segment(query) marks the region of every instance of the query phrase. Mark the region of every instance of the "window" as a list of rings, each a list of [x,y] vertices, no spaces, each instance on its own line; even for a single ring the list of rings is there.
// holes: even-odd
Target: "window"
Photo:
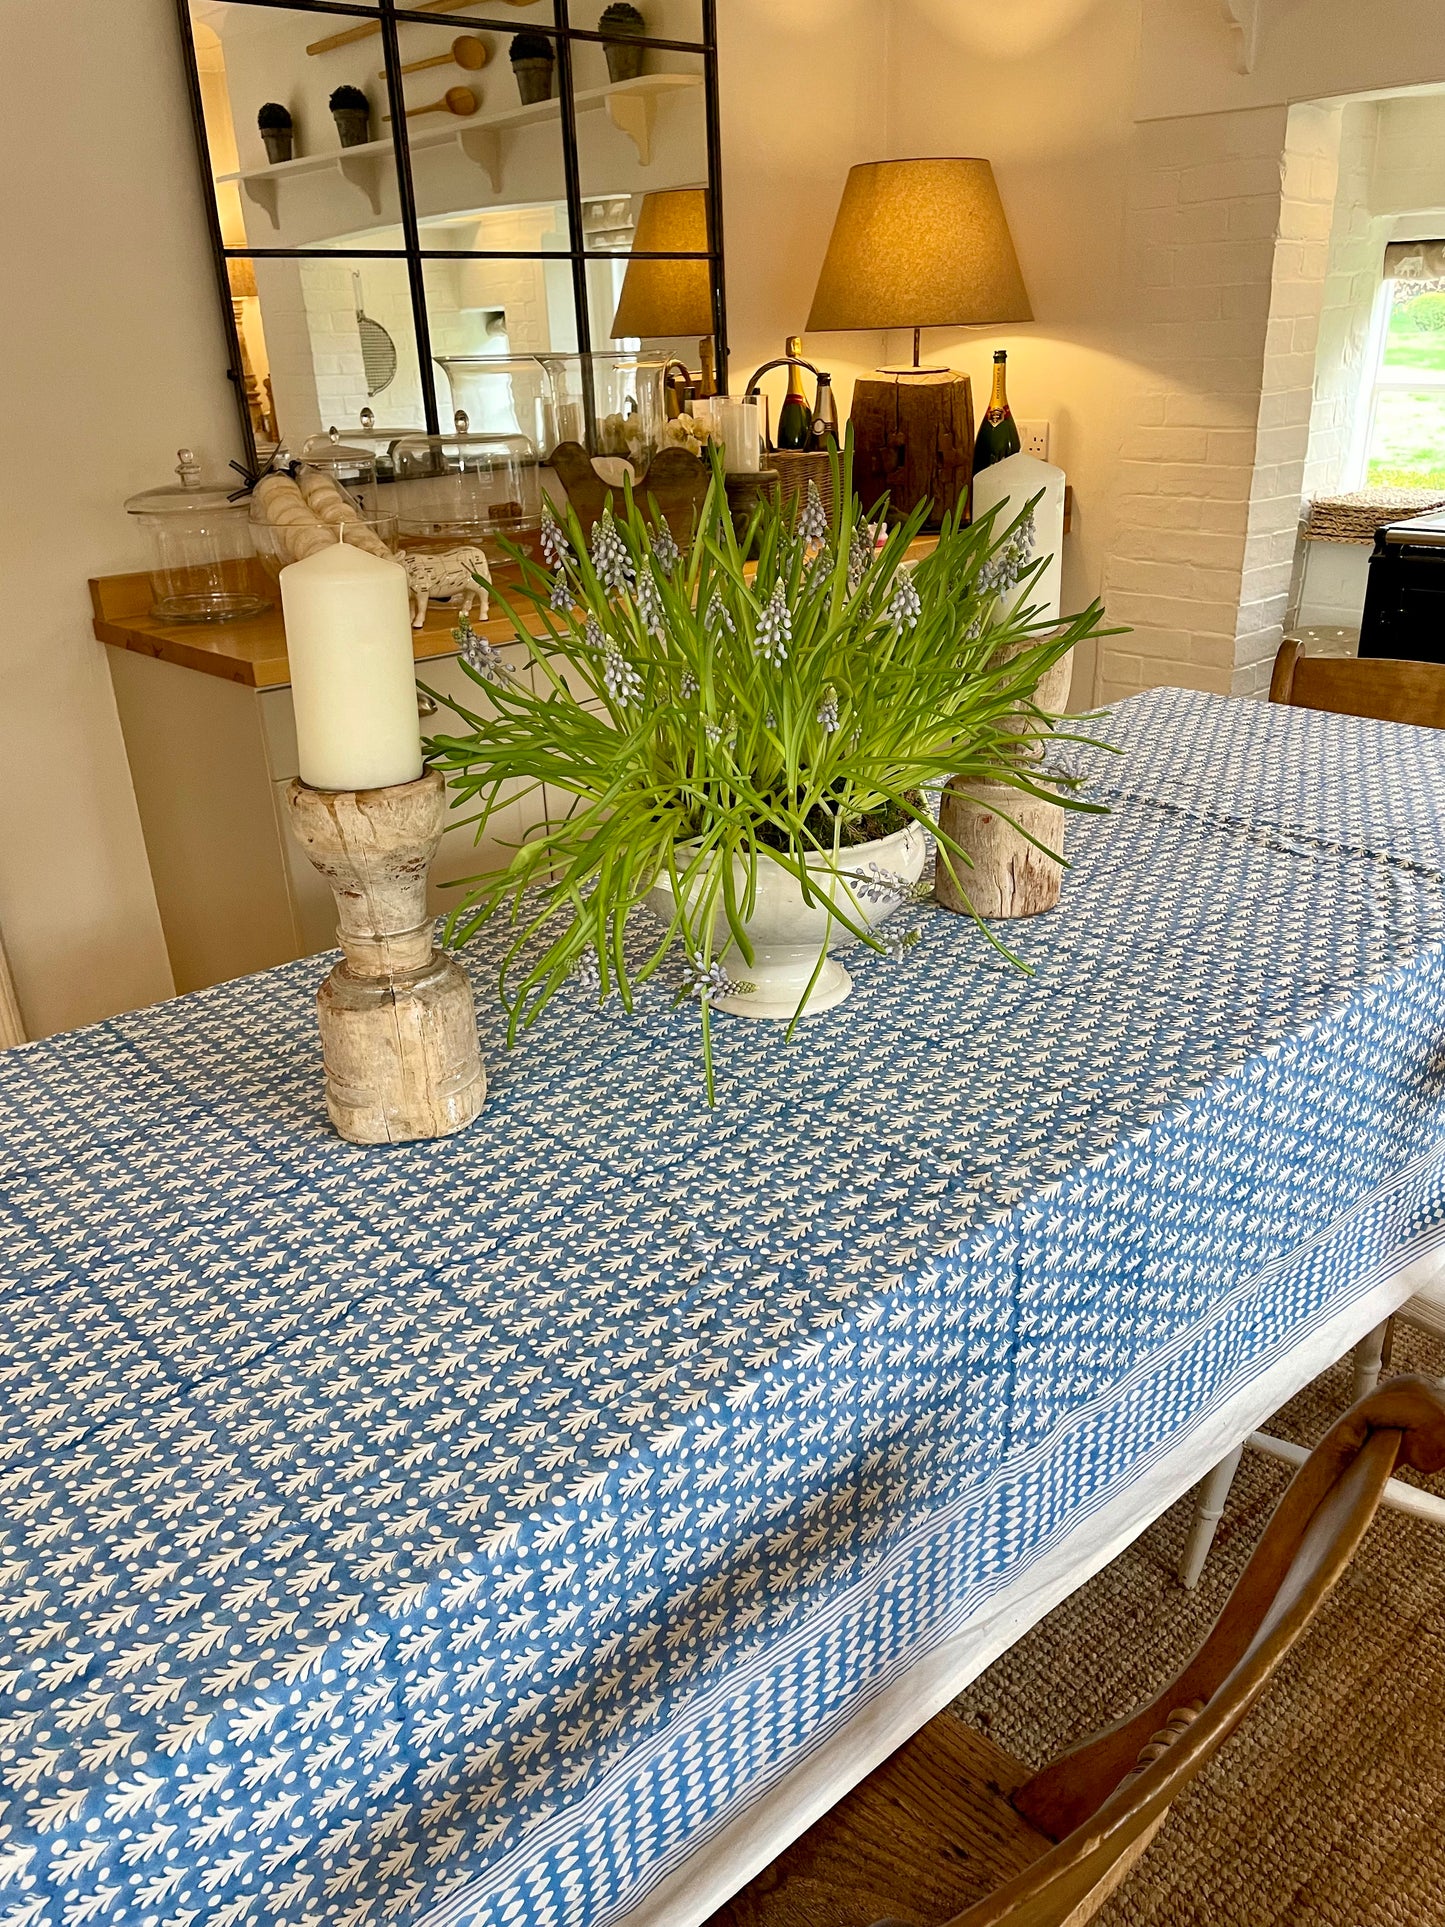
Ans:
[[[250,458],[265,462],[279,441],[298,451],[315,435],[373,426],[377,435],[450,429],[457,408],[475,413],[476,359],[637,349],[635,329],[614,338],[625,271],[633,253],[686,264],[699,290],[676,333],[649,336],[647,351],[696,360],[700,332],[713,334],[719,368],[726,368],[717,133],[716,0],[645,0],[644,31],[621,40],[602,31],[603,0],[303,0],[178,0],[235,381]],[[649,241],[648,210],[671,192],[699,210],[693,226]]]
[[[1385,312],[1371,394],[1366,460],[1366,482],[1372,486],[1445,487],[1445,240],[1392,243],[1386,250]]]

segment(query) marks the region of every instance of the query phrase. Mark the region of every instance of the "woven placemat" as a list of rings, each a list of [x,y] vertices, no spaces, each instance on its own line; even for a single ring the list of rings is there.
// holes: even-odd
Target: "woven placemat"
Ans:
[[[1420,488],[1390,489],[1376,488],[1314,499],[1307,505],[1303,533],[1307,541],[1372,543],[1377,529],[1388,523],[1406,520],[1445,507],[1445,491]]]
[[[1445,1922],[1445,1529],[1382,1510],[1340,1584],[1257,1707],[1179,1803],[1127,1884],[1099,1913],[1097,1927],[1436,1927]],[[1136,1705],[1190,1655],[1216,1617],[1288,1480],[1288,1467],[1246,1451],[1199,1590],[1186,1595],[1173,1578],[1191,1511],[1184,1500],[985,1673],[957,1703],[959,1712],[1033,1765]],[[1316,1382],[1270,1423],[1279,1435],[1311,1444],[1350,1401],[1350,1367],[1341,1365]],[[1392,1369],[1445,1372],[1445,1349],[1401,1327]],[[1418,1482],[1445,1493],[1440,1478]]]

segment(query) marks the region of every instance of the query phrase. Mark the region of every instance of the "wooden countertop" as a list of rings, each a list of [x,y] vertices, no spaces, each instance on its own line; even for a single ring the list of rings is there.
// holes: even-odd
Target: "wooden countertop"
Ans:
[[[272,606],[257,616],[238,622],[169,623],[153,616],[149,575],[141,573],[92,579],[89,584],[94,613],[93,632],[104,643],[261,690],[289,685],[290,677],[279,592],[273,579],[258,572],[257,590],[272,596]],[[413,632],[414,655],[418,662],[456,654],[454,610],[431,608],[422,629]],[[509,640],[514,630],[506,617],[496,616],[475,625],[479,633],[496,642]]]
[[[272,598],[272,607],[251,619],[230,623],[167,623],[151,614],[151,584],[145,572],[90,580],[95,636],[109,646],[145,655],[257,689],[285,687],[290,680],[279,594],[275,581],[256,565],[256,587]],[[423,628],[413,632],[415,659],[420,662],[456,654],[454,610],[430,608]],[[475,625],[477,632],[495,643],[510,640],[514,630],[506,616],[497,615]],[[934,549],[935,537],[921,537],[910,546],[908,559],[919,560]],[[527,608],[521,614],[536,634],[542,625]],[[498,571],[504,588],[507,576]]]

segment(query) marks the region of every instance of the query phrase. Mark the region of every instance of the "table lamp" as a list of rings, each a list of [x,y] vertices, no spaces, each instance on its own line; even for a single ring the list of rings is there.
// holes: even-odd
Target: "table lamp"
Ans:
[[[693,336],[699,339],[702,394],[715,393],[714,310],[706,191],[700,187],[649,192],[643,198],[611,333],[614,338],[654,339],[661,337]],[[694,255],[691,259],[640,257]]]
[[[879,370],[890,380],[858,382],[853,403],[858,487],[867,507],[869,487],[889,493],[891,506],[902,515],[926,495],[934,499],[935,521],[967,491],[973,444],[971,388],[966,376],[920,365],[920,331],[926,326],[967,326],[1032,320],[1031,308],[991,166],[982,158],[936,157],[859,164],[849,171],[807,324],[809,331],[913,329],[913,363],[906,368]]]

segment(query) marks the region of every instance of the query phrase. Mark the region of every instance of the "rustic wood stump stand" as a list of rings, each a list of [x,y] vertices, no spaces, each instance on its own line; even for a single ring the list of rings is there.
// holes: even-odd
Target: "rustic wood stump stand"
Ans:
[[[937,529],[946,513],[966,499],[971,483],[974,427],[970,377],[964,375],[949,372],[862,379],[855,384],[850,413],[855,439],[854,484],[866,514],[886,492],[891,520],[903,520],[920,501],[933,503],[925,528]]]
[[[956,882],[948,867],[949,853],[940,845],[936,862],[935,900],[950,911],[990,918],[1029,917],[1054,907],[1061,892],[1064,816],[1062,807],[1005,785],[970,784],[965,791],[963,779],[953,778],[941,794],[940,829],[966,851],[974,867],[966,869],[955,855],[952,860],[960,878]],[[1031,836],[1055,855],[1048,856],[1027,839]]]
[[[445,823],[445,785],[439,772],[429,771],[413,782],[363,791],[323,791],[293,780],[288,791],[293,833],[337,899],[342,958],[319,988],[317,997],[329,1116],[340,1135],[352,1142],[374,1144],[442,1137],[463,1129],[479,1115],[486,1093],[471,989],[462,968],[435,948],[426,900],[427,874]]]

